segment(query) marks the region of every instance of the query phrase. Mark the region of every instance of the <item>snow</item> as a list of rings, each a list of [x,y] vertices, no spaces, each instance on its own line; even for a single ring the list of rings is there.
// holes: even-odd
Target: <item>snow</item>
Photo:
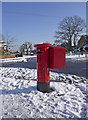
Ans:
[[[0,59],[0,63],[4,63],[13,62],[26,62],[32,58],[35,58],[36,56],[37,55],[32,56],[28,55],[29,56],[18,57],[12,58]]]
[[[28,55],[28,56],[19,57],[15,58],[11,58],[1,59],[0,60],[1,65],[2,63],[15,62],[26,62],[30,60],[32,58],[36,58],[38,56],[34,55],[32,56]],[[66,59],[71,59],[73,61],[83,61],[88,60],[88,54],[78,55],[70,55],[66,54]]]
[[[80,54],[76,55],[72,54],[74,55],[66,55],[67,60],[68,59],[71,59],[73,61],[83,61],[88,60],[88,54],[78,55]]]
[[[86,91],[88,94],[88,92],[86,89],[86,83],[87,79],[83,77],[81,77],[74,75],[58,73],[50,72],[50,85],[54,90],[53,92],[49,93],[43,93],[37,90],[36,85],[37,87],[37,71],[36,69],[22,68],[6,68],[2,67],[1,69],[0,67],[0,102],[2,102],[0,109],[0,117],[7,118],[86,118],[86,110],[87,112],[86,103],[86,99],[88,102],[86,95]]]
[[[88,44],[87,44],[82,47],[85,48],[83,49],[88,48]]]

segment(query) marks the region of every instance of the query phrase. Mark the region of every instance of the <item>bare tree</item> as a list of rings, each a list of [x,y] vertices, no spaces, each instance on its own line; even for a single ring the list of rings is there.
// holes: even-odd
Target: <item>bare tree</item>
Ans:
[[[4,36],[3,34],[3,39],[6,44],[6,52],[8,52],[8,49],[11,48],[15,47],[16,46],[14,42],[16,42],[16,41],[15,37],[11,35],[7,32],[8,33]]]
[[[58,29],[60,30],[57,31],[55,36],[53,36],[57,39],[56,40],[60,41],[64,43],[64,42],[67,43],[68,43],[68,50],[70,51],[72,48],[72,39],[75,47],[76,45],[77,37],[84,31],[85,27],[85,22],[81,17],[77,16],[72,16],[74,17],[67,17],[63,19],[60,23]]]
[[[30,42],[26,42],[20,46],[19,49],[22,55],[24,54],[24,51],[26,48],[27,52],[26,50],[28,56],[29,48],[31,53],[32,49],[32,44]]]

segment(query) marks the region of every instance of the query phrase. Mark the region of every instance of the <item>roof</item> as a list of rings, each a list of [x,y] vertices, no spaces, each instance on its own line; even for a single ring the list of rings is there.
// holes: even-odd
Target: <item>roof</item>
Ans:
[[[4,43],[4,41],[2,40],[0,40],[0,43]]]
[[[88,46],[88,44],[87,44],[83,46],[83,48],[87,48]]]

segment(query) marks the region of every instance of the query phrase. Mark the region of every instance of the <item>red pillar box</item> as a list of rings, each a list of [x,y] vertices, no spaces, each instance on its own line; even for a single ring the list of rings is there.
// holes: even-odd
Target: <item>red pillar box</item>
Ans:
[[[51,44],[44,43],[42,44],[38,44],[33,47],[37,47],[37,75],[38,79],[37,84],[37,89],[42,92],[49,92],[50,91],[50,87],[49,74],[49,49],[51,45]]]
[[[53,90],[50,88],[50,83],[49,79],[50,81],[49,74],[49,70],[50,68],[53,69],[65,68],[65,53],[66,49],[63,47],[57,47],[51,46],[51,44],[44,43],[42,44],[38,44],[34,46],[37,47],[37,75],[38,79],[37,84],[37,89],[42,92],[49,92]]]
[[[65,53],[66,49],[64,47],[54,46],[56,47],[53,46],[51,47],[50,48],[50,68],[52,69],[56,69],[65,68]]]

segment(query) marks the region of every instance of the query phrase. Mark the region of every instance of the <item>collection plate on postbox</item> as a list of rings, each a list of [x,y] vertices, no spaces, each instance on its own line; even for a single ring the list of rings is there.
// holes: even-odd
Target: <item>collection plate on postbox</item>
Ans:
[[[52,69],[56,69],[65,68],[65,53],[66,49],[63,47],[56,46],[52,46],[51,48],[50,46],[50,57],[49,61],[50,65],[49,67]]]

